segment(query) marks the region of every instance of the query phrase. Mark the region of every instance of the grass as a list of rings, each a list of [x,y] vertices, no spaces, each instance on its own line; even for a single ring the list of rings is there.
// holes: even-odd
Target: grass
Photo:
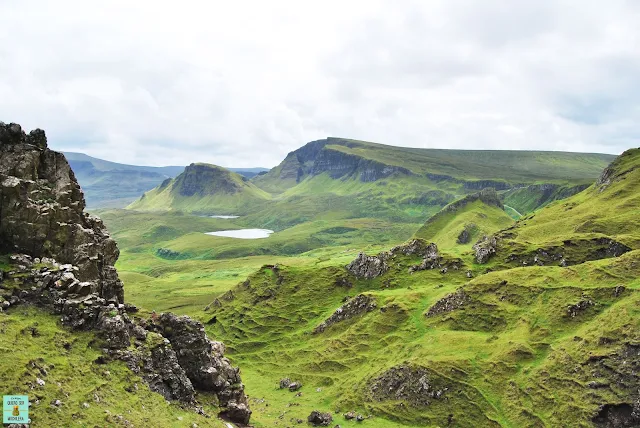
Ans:
[[[0,366],[3,393],[27,395],[31,403],[29,413],[33,426],[83,427],[92,426],[125,426],[125,419],[134,426],[179,427],[190,426],[194,422],[200,426],[225,427],[221,420],[208,419],[188,409],[167,402],[161,395],[151,392],[140,378],[120,362],[98,364],[94,362],[102,353],[93,343],[95,339],[92,333],[70,331],[60,326],[57,317],[30,306],[20,306],[7,312],[0,312],[0,352],[3,362]],[[216,416],[216,408],[210,404],[213,398],[201,395],[197,398],[203,404],[205,412]],[[50,403],[58,399],[63,403],[57,407]],[[36,383],[38,377],[46,383],[42,387]]]
[[[203,320],[210,337],[226,342],[232,361],[242,367],[244,381],[251,396],[256,427],[292,425],[315,409],[334,412],[334,423],[351,426],[340,414],[352,410],[373,417],[365,422],[369,427],[445,426],[450,423],[459,426],[587,426],[602,404],[630,401],[640,386],[631,373],[622,384],[611,373],[625,373],[625,347],[640,343],[638,267],[640,263],[637,184],[639,159],[635,156],[619,164],[624,172],[603,190],[596,186],[520,218],[515,224],[503,210],[475,202],[437,216],[417,233],[436,242],[446,258],[459,258],[464,265],[458,270],[407,272],[419,259],[412,256],[396,256],[388,273],[374,280],[355,280],[343,268],[362,248],[371,255],[408,237],[384,224],[366,240],[356,240],[374,220],[345,220],[340,210],[321,213],[322,218],[278,231],[286,242],[301,242],[323,235],[318,247],[291,256],[276,240],[257,243],[217,240],[210,253],[201,235],[165,236],[144,241],[132,251],[125,246],[119,266],[130,301],[147,308],[168,308]],[[611,237],[633,248],[623,256],[593,260],[576,260],[574,265],[564,268],[555,265],[514,267],[499,261],[513,249],[530,250],[598,236]],[[448,387],[443,401],[433,400],[429,406],[416,406],[402,400],[379,400],[368,391],[373,379],[399,364],[425,368],[432,383]],[[454,242],[462,227],[473,221],[476,235],[502,230],[503,244],[496,259],[487,265],[476,265],[469,250],[473,240],[463,247]],[[378,309],[333,325],[319,335],[310,333],[342,305],[345,299],[364,292],[376,300]],[[122,242],[137,242],[156,221],[170,223],[179,216],[141,222],[123,217],[119,220],[106,215],[107,225],[132,223],[114,234],[126,234]],[[461,287],[469,298],[460,309],[427,317],[430,306]],[[299,196],[302,204],[312,204],[302,196],[322,188],[329,178],[320,176],[303,183],[283,193],[282,201]],[[155,256],[152,249],[161,244],[179,252],[192,252],[192,259],[166,261]],[[368,191],[365,184],[344,179],[335,189],[335,198]],[[218,255],[251,249],[273,242],[273,255],[253,255],[224,259]],[[302,396],[276,387],[282,377],[303,381]],[[614,371],[603,373],[593,355],[605,357]],[[253,220],[247,217],[232,224],[239,227]],[[571,316],[570,307],[589,301]],[[591,388],[594,379],[610,387]],[[374,241],[386,231],[388,242]],[[194,228],[211,227],[194,221]]]

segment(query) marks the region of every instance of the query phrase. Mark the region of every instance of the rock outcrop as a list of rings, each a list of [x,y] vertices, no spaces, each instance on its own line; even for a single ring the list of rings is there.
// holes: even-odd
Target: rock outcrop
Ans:
[[[170,400],[177,400],[195,406],[195,389],[216,393],[224,415],[232,421],[247,424],[251,414],[239,373],[224,356],[224,344],[208,340],[202,324],[187,317],[163,314],[150,320],[130,318],[129,314],[136,312],[135,306],[124,303],[123,288],[114,266],[119,254],[115,241],[110,238],[102,222],[97,218],[84,213],[85,201],[74,175],[63,155],[48,149],[44,132],[38,129],[26,135],[17,124],[0,125],[0,253],[11,253],[12,270],[0,276],[0,310],[6,310],[23,303],[33,304],[60,315],[63,323],[73,329],[94,330],[105,355],[100,360],[118,359],[123,361],[146,381],[150,388]]]
[[[337,323],[374,310],[376,309],[377,305],[375,298],[369,295],[361,294],[350,300],[340,307],[328,318],[316,327],[313,331],[314,334],[320,333],[325,331],[325,329]]]
[[[331,414],[327,412],[325,413],[315,410],[307,417],[308,422],[315,426],[329,426],[333,420],[333,418]]]
[[[495,236],[487,236],[485,235],[472,247],[475,254],[475,259],[477,263],[482,264],[486,263],[497,251],[497,240]]]
[[[389,263],[391,259],[399,255],[410,256],[418,256],[423,258],[422,262],[418,265],[409,267],[409,271],[413,272],[421,270],[438,268],[442,267],[442,258],[439,254],[436,244],[428,242],[422,239],[413,239],[403,244],[393,247],[391,250],[382,252],[375,256],[368,256],[364,253],[360,253],[357,258],[347,265],[346,269],[358,278],[372,279],[382,275],[388,271],[390,267]]]
[[[467,304],[470,300],[470,297],[464,291],[461,287],[453,293],[449,294],[443,298],[437,301],[427,312],[426,316],[429,317],[435,316],[440,314],[447,313],[460,308]]]
[[[0,122],[0,251],[29,254],[33,257],[51,257],[62,263],[68,263],[78,267],[76,274],[79,281],[89,282],[92,292],[115,304],[122,303],[124,299],[123,286],[117,275],[114,265],[119,255],[115,241],[111,239],[101,220],[84,212],[85,204],[83,194],[63,154],[48,149],[44,131],[37,129],[26,135],[18,124],[6,125]]]
[[[369,385],[369,395],[374,401],[397,400],[402,400],[414,406],[428,406],[432,401],[444,398],[448,388],[427,369],[419,366],[400,365],[391,368],[383,373],[378,377],[372,380]]]
[[[368,256],[362,252],[345,268],[354,275],[359,278],[372,279],[380,276],[387,272],[389,268],[388,261],[389,257],[389,253],[383,252],[376,256]]]

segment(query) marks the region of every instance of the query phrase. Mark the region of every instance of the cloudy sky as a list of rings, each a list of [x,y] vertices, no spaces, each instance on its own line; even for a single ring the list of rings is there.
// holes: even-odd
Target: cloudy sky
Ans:
[[[73,0],[0,0],[0,120],[45,129],[53,149],[79,151],[101,158],[133,164],[171,165],[202,161],[227,166],[274,166],[290,151],[312,140],[334,135],[400,146],[487,149],[538,149],[618,153],[640,143],[640,1],[475,1],[345,0],[301,1],[121,0],[99,1]]]

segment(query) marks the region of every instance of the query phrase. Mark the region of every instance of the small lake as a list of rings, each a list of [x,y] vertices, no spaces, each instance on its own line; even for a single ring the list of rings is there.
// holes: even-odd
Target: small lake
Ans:
[[[231,215],[210,215],[212,216],[207,216],[211,218],[226,219],[234,219],[239,218],[239,216]]]
[[[272,230],[264,229],[240,229],[238,230],[231,230],[210,232],[205,233],[208,235],[224,237],[236,238],[241,239],[259,239],[268,238],[273,232]]]

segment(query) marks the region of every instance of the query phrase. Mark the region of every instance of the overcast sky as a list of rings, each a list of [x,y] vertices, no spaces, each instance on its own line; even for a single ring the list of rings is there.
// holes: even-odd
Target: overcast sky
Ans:
[[[174,1],[0,0],[0,120],[45,129],[53,149],[77,151],[118,162],[153,165],[179,165],[199,161],[232,167],[275,166],[289,152],[312,140],[335,135],[399,146],[486,149],[537,149],[618,153],[640,143],[640,1],[485,1],[354,1]]]

